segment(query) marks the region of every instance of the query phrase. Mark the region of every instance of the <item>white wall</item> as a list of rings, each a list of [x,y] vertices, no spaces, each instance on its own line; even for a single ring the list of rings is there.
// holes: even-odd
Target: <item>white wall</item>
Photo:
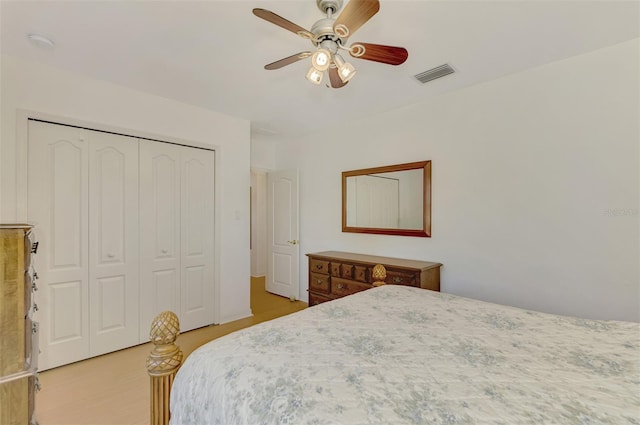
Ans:
[[[266,276],[267,268],[267,257],[266,253],[267,247],[267,173],[259,171],[251,171],[251,177],[252,199],[252,230],[251,269],[251,276],[256,277]]]
[[[16,120],[18,108],[146,133],[216,146],[216,179],[218,203],[216,213],[219,217],[216,228],[219,254],[218,275],[220,286],[220,323],[250,315],[249,296],[249,217],[250,137],[249,122],[207,110],[100,81],[85,78],[60,70],[2,55],[1,72],[1,121],[0,144],[1,160],[0,221],[21,221],[26,219],[24,194],[17,193],[18,179],[24,172],[19,155]]]
[[[253,170],[267,171],[271,171],[275,170],[276,163],[275,150],[275,145],[279,139],[274,136],[252,131],[251,136],[251,166]]]
[[[429,99],[410,107],[389,112],[282,143],[277,153],[278,168],[300,168],[301,254],[331,249],[442,262],[442,291],[542,311],[594,318],[640,320],[639,225],[640,160],[639,145],[639,40],[635,40]],[[432,159],[433,205],[433,238],[423,238],[341,233],[341,171],[428,159]],[[307,285],[307,257],[301,256],[301,294]]]

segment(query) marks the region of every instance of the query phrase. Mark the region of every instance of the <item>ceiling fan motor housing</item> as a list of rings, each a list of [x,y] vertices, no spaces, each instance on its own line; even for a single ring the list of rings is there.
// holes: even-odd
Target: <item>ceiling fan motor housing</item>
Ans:
[[[333,12],[331,13],[337,13],[337,11],[341,9],[343,2],[343,0],[316,0],[317,5],[318,7],[323,13],[327,13],[328,9],[331,8]]]

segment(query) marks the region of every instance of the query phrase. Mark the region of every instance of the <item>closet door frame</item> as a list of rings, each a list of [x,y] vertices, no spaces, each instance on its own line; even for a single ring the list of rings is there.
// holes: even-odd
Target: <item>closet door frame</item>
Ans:
[[[220,254],[222,246],[220,235],[222,235],[220,218],[222,214],[220,198],[222,192],[221,177],[221,165],[224,161],[224,152],[218,144],[206,144],[170,136],[163,135],[89,121],[82,120],[43,112],[25,109],[16,109],[16,145],[15,149],[16,167],[16,217],[26,219],[27,215],[28,183],[28,123],[30,119],[83,128],[99,131],[109,132],[144,139],[154,140],[159,142],[168,143],[214,151],[215,152],[214,165],[214,284],[214,323],[220,323]]]

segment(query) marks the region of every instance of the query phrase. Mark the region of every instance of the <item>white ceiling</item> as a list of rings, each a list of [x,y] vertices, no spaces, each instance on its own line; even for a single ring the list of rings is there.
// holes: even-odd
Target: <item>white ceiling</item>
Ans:
[[[323,16],[312,0],[269,1],[265,0],[201,1],[1,1],[1,53],[42,62],[77,73],[250,120],[254,131],[270,134],[302,134],[344,120],[348,120],[418,102],[424,98],[639,37],[640,19],[638,1],[477,1],[417,1],[381,0],[380,11],[349,40],[402,46],[409,50],[409,60],[397,67],[356,59],[351,60],[359,72],[347,86],[337,90],[311,84],[305,78],[310,58],[274,71],[263,70],[265,64],[313,47],[309,41],[254,16],[250,11],[255,7],[265,8],[307,29]],[[413,75],[445,63],[452,64],[457,73],[424,85],[418,84]],[[40,33],[55,41],[57,47],[50,51],[39,49],[28,43],[26,33]]]

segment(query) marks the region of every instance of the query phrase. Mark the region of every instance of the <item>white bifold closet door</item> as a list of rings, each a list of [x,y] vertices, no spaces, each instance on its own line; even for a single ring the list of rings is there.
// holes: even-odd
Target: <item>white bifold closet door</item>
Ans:
[[[164,310],[177,312],[184,331],[212,324],[214,320],[214,152],[206,150],[38,121],[29,121],[28,220],[35,225],[34,231],[41,247],[34,261],[40,278],[36,301],[39,307],[36,320],[40,322],[40,369],[47,369],[146,342],[153,317]]]
[[[181,330],[185,331],[212,324],[214,320],[213,266],[214,248],[214,151],[140,140],[140,205],[141,307],[140,342],[148,341],[149,326],[154,317],[162,311],[169,310],[176,312],[180,320]]]
[[[137,178],[138,154],[137,139],[44,122],[29,121],[28,220],[36,225],[34,231],[41,245],[35,260],[40,290],[35,294],[39,310],[37,319],[40,323],[41,369],[47,369],[136,344],[138,340],[139,317],[138,312],[139,289],[138,282],[138,189]]]
[[[89,167],[89,234],[90,356],[95,356],[137,344],[139,336],[139,287],[138,206],[138,143],[134,138],[100,132],[92,131],[90,138]]]

